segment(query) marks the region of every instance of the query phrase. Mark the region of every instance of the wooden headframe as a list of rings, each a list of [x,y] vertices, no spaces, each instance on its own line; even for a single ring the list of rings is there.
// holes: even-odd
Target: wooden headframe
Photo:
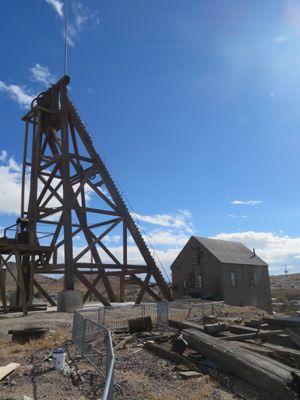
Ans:
[[[140,287],[135,302],[140,303],[146,291],[156,300],[163,298],[171,300],[170,291],[135,222],[103,161],[96,151],[86,128],[69,98],[67,92],[69,77],[65,76],[34,100],[31,111],[23,117],[25,124],[25,137],[22,188],[21,221],[28,221],[27,227],[29,247],[40,246],[42,241],[49,240],[45,245],[48,249],[41,254],[29,257],[29,261],[34,273],[60,273],[64,275],[65,290],[74,290],[74,277],[81,281],[87,289],[84,297],[86,301],[91,293],[106,306],[117,299],[108,276],[118,276],[120,280],[120,300],[123,301],[126,282],[136,283]],[[128,252],[134,245],[139,255],[139,262],[130,262]],[[109,248],[108,244],[117,229],[120,246]],[[38,233],[42,225],[52,231],[42,239]],[[91,282],[86,276],[89,271],[96,271]],[[106,293],[98,291],[97,286],[101,280]],[[160,294],[151,289],[153,280],[157,284]],[[49,297],[42,287],[38,288],[45,297]],[[80,247],[76,246],[77,237],[80,236]],[[34,286],[40,285],[33,279]]]

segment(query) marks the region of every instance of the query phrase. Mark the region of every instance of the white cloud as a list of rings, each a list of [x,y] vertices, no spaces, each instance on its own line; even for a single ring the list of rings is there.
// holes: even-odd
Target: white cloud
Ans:
[[[137,218],[139,221],[161,226],[166,227],[181,229],[189,233],[193,233],[193,224],[191,220],[192,216],[189,210],[179,210],[174,214],[163,214],[145,215],[134,213],[132,218]]]
[[[1,156],[6,155],[0,167],[0,214],[20,215],[21,194],[22,166],[11,157],[7,161],[7,153],[4,149],[0,154]],[[57,198],[52,197],[46,207],[59,207],[62,205]],[[88,204],[91,199],[92,193],[92,189],[87,186],[85,187],[86,195],[86,200]],[[26,181],[26,200],[28,200],[29,188],[29,175],[27,172]],[[58,178],[53,178],[53,187],[57,186],[59,182]],[[39,181],[38,194],[40,193],[44,185]],[[58,194],[62,197],[63,195],[63,191],[62,187],[58,190]],[[52,193],[48,190],[43,198],[46,198]],[[51,216],[51,220],[59,217],[58,212],[55,216]],[[73,186],[75,191],[78,187],[79,184]]]
[[[147,238],[148,237],[152,245],[166,245],[176,247],[180,246],[180,247],[184,246],[187,242],[190,236],[186,235],[184,232],[171,230],[156,229],[147,233],[147,236],[145,239],[147,240]]]
[[[230,204],[237,205],[247,205],[254,206],[262,203],[262,201],[260,200],[249,200],[245,201],[239,200],[234,200],[230,202]]]
[[[81,2],[73,2],[72,6],[75,22],[75,26],[79,29],[83,28],[87,23],[91,24],[93,28],[97,27],[100,23],[100,19],[97,12],[95,12],[91,11],[88,7],[84,6]]]
[[[74,47],[75,45],[75,41],[77,37],[78,33],[74,26],[70,25],[67,28],[67,44],[70,46]]]
[[[11,157],[8,161],[8,166],[11,171],[20,173],[21,171],[21,165],[19,164]]]
[[[235,219],[240,218],[247,219],[248,218],[247,215],[243,215],[229,214],[229,217]]]
[[[74,47],[77,39],[80,33],[87,27],[95,29],[99,26],[100,20],[97,12],[91,11],[88,7],[84,5],[79,1],[75,1],[71,4],[70,23],[68,24],[67,35],[67,41],[70,46]]]
[[[25,88],[18,85],[12,84],[8,84],[0,80],[0,92],[3,92],[8,94],[10,98],[18,103],[20,107],[24,108],[29,107],[31,103],[35,96]]]
[[[62,18],[64,14],[63,11],[63,2],[59,0],[46,0],[47,3],[51,5],[54,9],[58,16]]]
[[[54,77],[46,66],[42,66],[41,64],[37,63],[30,68],[31,75],[32,73],[32,78],[36,81],[43,84],[43,85],[48,86],[54,81],[55,81],[55,78]]]
[[[120,242],[121,238],[121,236],[119,235],[107,235],[103,240],[104,242],[109,243],[113,243],[115,244]]]
[[[288,41],[288,37],[284,35],[280,35],[282,36],[278,36],[274,38],[274,42],[277,43],[282,43]]]
[[[21,195],[21,176],[20,167],[11,157],[9,162],[4,165],[0,166],[0,213],[5,214],[10,214],[19,215],[20,211]]]
[[[7,157],[7,153],[6,150],[1,150],[0,157],[0,161],[3,162],[5,161]]]
[[[80,1],[73,0],[70,4],[68,15],[67,41],[68,45],[74,47],[77,39],[79,35],[85,28],[96,29],[100,23],[100,19],[98,15],[98,12],[90,10],[89,8]],[[63,19],[64,13],[64,8],[62,0],[46,0],[47,3],[52,6],[59,17]],[[63,28],[62,32],[64,37],[65,31]]]
[[[243,242],[249,249],[255,248],[257,255],[261,256],[269,264],[270,272],[274,274],[283,273],[284,265],[287,264],[291,265],[300,272],[300,237],[291,237],[287,235],[281,235],[270,232],[264,232],[247,231],[243,232],[225,233],[220,233],[213,238],[220,239],[238,241]]]

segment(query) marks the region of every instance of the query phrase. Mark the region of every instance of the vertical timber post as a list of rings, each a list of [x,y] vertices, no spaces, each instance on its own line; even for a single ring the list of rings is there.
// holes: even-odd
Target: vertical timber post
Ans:
[[[72,226],[72,214],[71,216],[72,199],[69,180],[70,180],[69,146],[68,112],[67,103],[67,91],[66,87],[63,83],[60,88],[61,114],[61,129],[62,135],[61,146],[62,156],[61,154],[62,168],[62,182],[64,198],[63,209],[64,237],[64,246],[65,268],[65,290],[74,290],[73,260]]]
[[[15,250],[15,257],[17,270],[18,278],[18,286],[20,290],[21,297],[21,301],[23,313],[25,316],[27,313],[27,306],[26,291],[23,273],[22,269],[22,265],[21,258],[20,254],[18,250]]]
[[[127,228],[126,223],[123,219],[123,270],[121,271],[120,278],[120,302],[124,302],[125,292],[125,277],[127,266]]]
[[[25,125],[25,133],[24,144],[23,157],[22,176],[21,196],[21,218],[24,218],[25,206],[25,193],[26,173],[27,154],[28,136],[29,124],[28,120],[26,120]]]
[[[37,110],[37,125],[36,122],[36,116],[35,119],[33,128],[32,149],[31,171],[30,194],[29,203],[28,207],[29,229],[29,245],[34,247],[36,240],[36,230],[38,210],[36,206],[37,201],[38,183],[38,174],[40,166],[41,152],[41,134],[42,136],[41,127],[41,110]],[[23,178],[25,183],[25,174]]]
[[[3,309],[4,312],[8,311],[7,310],[6,291],[6,267],[0,264],[0,293]]]

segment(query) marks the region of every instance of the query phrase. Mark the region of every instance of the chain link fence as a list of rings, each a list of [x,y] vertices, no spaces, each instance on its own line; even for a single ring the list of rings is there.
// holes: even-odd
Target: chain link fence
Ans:
[[[224,301],[208,302],[201,302],[195,303],[183,301],[178,301],[176,302],[169,302],[169,319],[177,321],[190,320],[200,320],[204,316],[219,314],[222,310],[224,306]]]
[[[73,328],[73,341],[83,357],[92,365],[99,374],[103,385],[102,400],[111,400],[113,396],[114,385],[114,363],[115,363],[112,339],[110,330],[128,329],[128,319],[150,316],[153,324],[158,329],[164,329],[168,327],[168,319],[179,321],[186,320],[195,320],[200,319],[204,316],[214,314],[219,314],[224,306],[224,302],[196,302],[190,301],[179,301],[169,302],[165,301],[156,303],[146,303],[138,305],[128,304],[106,307],[102,306],[92,307],[87,307],[74,311]]]
[[[112,338],[109,329],[88,317],[88,313],[84,310],[78,310],[74,312],[73,327],[73,333],[72,338],[73,342],[82,355],[95,369],[98,373],[103,385],[103,391],[102,400],[109,400],[113,399],[114,379],[114,362],[115,364]]]
[[[105,307],[101,306],[93,307],[86,307],[79,312],[84,316],[111,330],[115,330],[128,328],[128,319],[150,316],[154,325],[167,325],[167,320],[170,319],[178,321],[185,320],[195,320],[200,319],[204,316],[220,313],[224,305],[224,301],[210,302],[194,302],[190,300],[188,301],[181,301],[150,303],[143,303],[138,305],[132,304],[126,304],[122,305]]]

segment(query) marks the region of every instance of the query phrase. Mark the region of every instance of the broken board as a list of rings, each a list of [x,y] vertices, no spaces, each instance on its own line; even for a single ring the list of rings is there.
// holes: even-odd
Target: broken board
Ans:
[[[12,372],[20,366],[20,364],[18,363],[10,363],[5,366],[0,367],[0,382],[3,379]]]

